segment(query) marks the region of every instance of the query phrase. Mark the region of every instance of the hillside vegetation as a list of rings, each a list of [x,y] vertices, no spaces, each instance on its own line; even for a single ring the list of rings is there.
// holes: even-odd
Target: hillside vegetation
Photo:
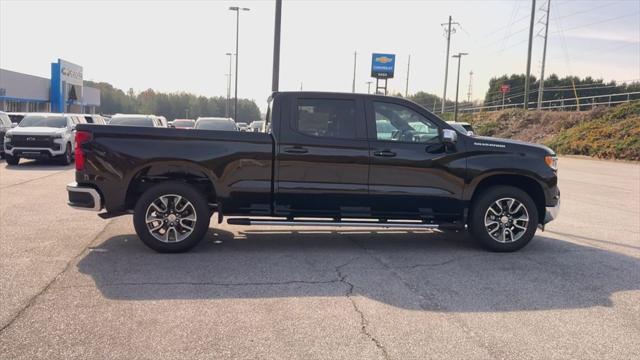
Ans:
[[[602,107],[587,111],[578,112],[526,111],[519,109],[459,115],[459,121],[466,121],[473,125],[478,135],[517,139],[530,142],[545,144],[560,154],[584,155],[607,159],[620,159],[640,161],[640,100],[610,108]]]

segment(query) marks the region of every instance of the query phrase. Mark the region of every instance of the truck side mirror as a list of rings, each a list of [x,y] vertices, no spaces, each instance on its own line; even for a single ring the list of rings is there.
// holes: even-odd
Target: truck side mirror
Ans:
[[[458,135],[456,131],[455,130],[447,129],[443,129],[442,132],[441,139],[444,144],[455,144],[457,141]]]
[[[18,123],[12,123],[11,126],[11,128],[14,128],[18,126]]]

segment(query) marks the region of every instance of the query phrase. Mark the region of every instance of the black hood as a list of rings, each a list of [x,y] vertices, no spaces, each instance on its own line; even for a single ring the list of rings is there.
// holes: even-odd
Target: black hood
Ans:
[[[556,155],[554,151],[548,147],[540,144],[531,143],[517,140],[500,138],[480,136],[475,136],[471,138],[474,145],[479,146],[488,147],[492,147],[497,149],[503,147],[497,147],[500,145],[506,146],[507,151],[510,146],[514,146],[518,148],[528,148],[533,149],[540,150],[544,152],[549,155]]]

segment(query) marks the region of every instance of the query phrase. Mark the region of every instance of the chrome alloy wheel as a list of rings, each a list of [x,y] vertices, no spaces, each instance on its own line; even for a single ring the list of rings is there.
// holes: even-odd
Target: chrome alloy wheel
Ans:
[[[146,223],[149,233],[154,236],[157,240],[167,243],[176,243],[184,240],[193,232],[197,218],[194,205],[188,199],[176,194],[167,194],[159,197],[152,201],[148,207],[145,215]]]
[[[524,235],[527,230],[529,221],[529,215],[525,206],[519,201],[513,198],[501,198],[490,205],[485,214],[484,219],[485,228],[488,234],[495,240],[501,243],[509,243],[517,241]]]

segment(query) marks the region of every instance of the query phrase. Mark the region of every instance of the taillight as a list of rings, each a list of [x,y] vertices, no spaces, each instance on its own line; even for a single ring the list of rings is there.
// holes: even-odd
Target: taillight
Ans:
[[[92,138],[92,133],[85,131],[77,131],[75,137],[75,164],[76,170],[81,171],[79,170],[84,170],[85,164],[85,155],[82,149],[82,144],[89,142]]]

